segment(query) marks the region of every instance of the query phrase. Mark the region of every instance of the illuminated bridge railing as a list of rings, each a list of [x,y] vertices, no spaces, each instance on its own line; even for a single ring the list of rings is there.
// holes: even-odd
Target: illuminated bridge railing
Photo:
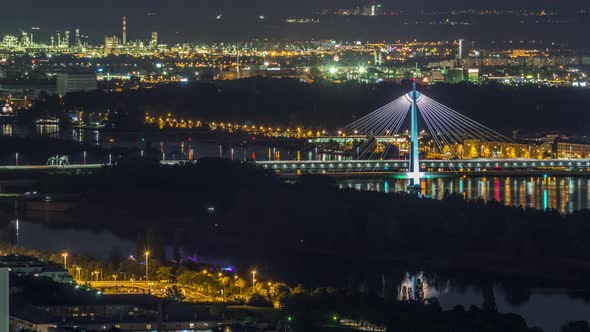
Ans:
[[[474,159],[472,160],[421,160],[420,165],[422,172],[450,172],[454,171],[469,172],[512,170],[551,170],[574,171],[590,170],[590,159],[575,159],[567,160],[563,159],[543,160],[508,159]],[[339,173],[386,173],[407,172],[409,165],[408,160],[346,160],[344,161],[259,161],[255,164],[260,167],[284,174],[316,174]]]

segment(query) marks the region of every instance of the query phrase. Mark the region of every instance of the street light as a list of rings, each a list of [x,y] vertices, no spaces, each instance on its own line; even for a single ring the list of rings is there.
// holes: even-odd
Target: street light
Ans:
[[[254,294],[255,290],[255,284],[256,280],[255,278],[257,270],[256,272],[256,270],[252,270],[252,277],[253,291]]]
[[[67,261],[68,253],[62,253],[62,257],[64,258],[64,268],[67,269]]]
[[[149,251],[145,251],[146,263],[146,281],[150,280],[149,279],[149,256],[150,252]]]
[[[97,281],[99,281],[99,279],[98,279],[100,275],[100,281],[102,282],[104,280],[103,277],[103,269],[101,269],[96,271],[97,275]]]

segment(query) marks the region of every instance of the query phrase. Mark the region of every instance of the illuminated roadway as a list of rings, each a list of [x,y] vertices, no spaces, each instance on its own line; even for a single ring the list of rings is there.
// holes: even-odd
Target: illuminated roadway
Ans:
[[[420,160],[420,170],[425,173],[429,173],[435,176],[439,173],[444,174],[492,172],[507,174],[546,172],[550,174],[563,173],[590,174],[590,159],[546,159],[542,160],[528,159],[468,159],[458,160]],[[327,161],[309,160],[305,161],[283,160],[273,161],[255,161],[254,164],[265,169],[272,170],[281,175],[322,174],[348,175],[382,173],[406,173],[409,167],[409,160],[355,160]],[[109,165],[103,164],[74,164],[57,166],[43,165],[0,166],[0,173],[15,171],[23,172],[48,171],[63,171],[70,172],[80,170],[88,170],[99,169]],[[178,160],[174,161],[161,161],[161,164],[170,165],[180,164],[189,161]]]
[[[164,296],[164,289],[169,285],[166,280],[159,282],[155,281],[79,281],[77,282],[81,285],[86,285],[96,289],[108,289],[110,294],[129,294],[125,289],[135,289],[143,291],[145,293],[150,293],[159,296]],[[188,300],[195,302],[212,302],[220,299],[200,293],[191,287],[180,287]]]
[[[590,159],[547,159],[543,160],[523,159],[473,159],[469,160],[420,160],[420,172],[435,174],[495,172],[509,174],[515,174],[528,172],[567,173],[588,173],[590,169]],[[317,161],[256,161],[256,165],[265,169],[272,170],[279,174],[288,175],[313,174],[334,174],[349,175],[371,173],[404,173],[408,171],[409,165],[409,160],[355,160],[333,161]]]

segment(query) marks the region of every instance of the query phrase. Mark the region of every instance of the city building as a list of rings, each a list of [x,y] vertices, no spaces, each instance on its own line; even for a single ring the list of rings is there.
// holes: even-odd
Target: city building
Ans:
[[[74,281],[66,269],[62,265],[51,262],[43,261],[33,257],[12,255],[7,256],[0,256],[0,268],[7,268],[12,273],[18,276],[28,276],[43,277],[51,279],[56,282],[65,283],[70,283]]]
[[[10,328],[6,331],[15,332],[23,331],[44,332],[53,332],[57,327],[58,320],[50,316],[35,308],[27,308],[27,310],[20,310],[10,317]]]
[[[166,305],[165,310],[158,298],[150,295],[135,294],[127,295],[103,295],[94,302],[82,302],[69,305],[48,305],[28,306],[15,310],[10,322],[13,331],[19,331],[23,329],[38,332],[70,331],[75,328],[85,331],[107,331],[113,328],[133,332],[142,332],[159,330],[179,332],[190,331],[210,331],[230,324],[212,315],[207,307],[196,307],[190,304],[182,303]],[[158,329],[161,321],[162,329]]]
[[[451,68],[443,70],[444,81],[448,83],[457,83],[466,81],[468,77],[467,76],[465,72],[466,71],[461,68]]]
[[[553,145],[553,149],[554,157],[561,159],[586,158],[590,158],[590,144],[586,144],[569,140],[564,140],[557,138]]]
[[[376,2],[371,2],[367,4],[363,7],[362,15],[366,16],[380,16],[384,14],[383,4]]]
[[[104,50],[104,54],[107,55],[111,53],[112,53],[113,49],[117,48],[119,45],[119,38],[116,36],[107,36],[105,37]]]
[[[158,32],[152,32],[151,36],[150,47],[153,48],[157,48],[158,46]]]
[[[65,96],[68,92],[87,91],[92,91],[98,89],[97,82],[97,77],[96,73],[62,73],[57,75],[57,94],[61,96]]]

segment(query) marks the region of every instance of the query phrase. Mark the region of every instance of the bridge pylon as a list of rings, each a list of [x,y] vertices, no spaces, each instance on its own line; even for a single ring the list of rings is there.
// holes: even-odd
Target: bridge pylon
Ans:
[[[418,119],[418,107],[417,103],[420,96],[419,91],[418,93],[416,83],[414,80],[412,91],[408,94],[411,104],[411,114],[410,133],[411,137],[410,146],[410,165],[408,175],[410,189],[415,189],[420,187],[420,181],[424,174],[420,172],[419,140]]]

